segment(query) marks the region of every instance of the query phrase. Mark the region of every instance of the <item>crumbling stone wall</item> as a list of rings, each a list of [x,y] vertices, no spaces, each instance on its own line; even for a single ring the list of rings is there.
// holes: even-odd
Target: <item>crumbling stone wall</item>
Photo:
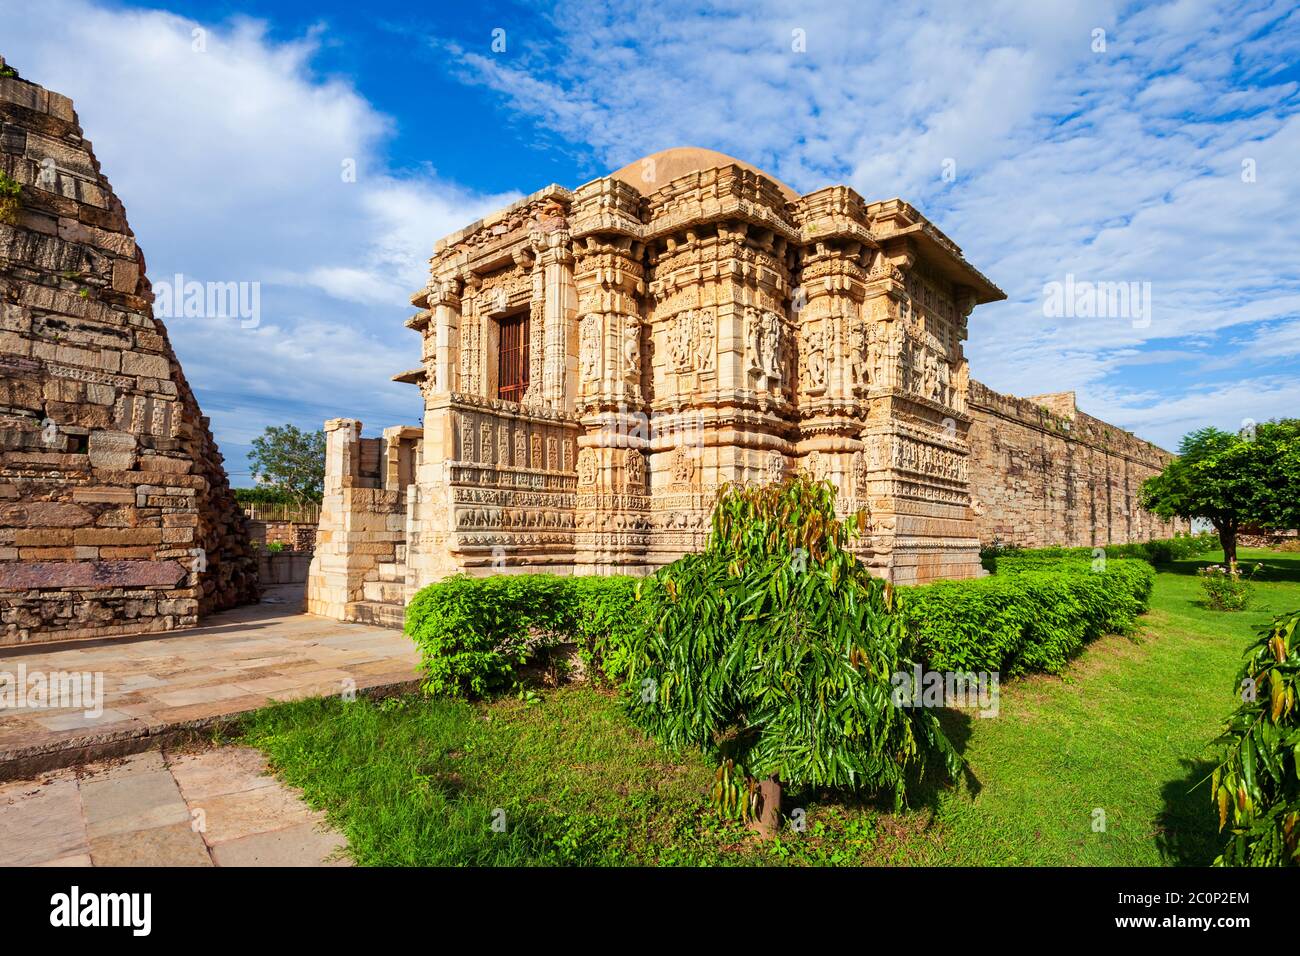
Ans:
[[[1072,392],[1022,398],[998,393],[978,382],[971,381],[969,405],[973,421],[970,429],[972,505],[980,538],[984,545],[995,541],[1029,547],[1087,546],[1144,541],[1190,530],[1187,522],[1165,522],[1141,508],[1138,497],[1143,480],[1161,471],[1173,455],[1123,430],[1079,411]]]
[[[248,541],[243,513],[231,494],[223,460],[168,340],[166,329],[153,315],[145,261],[116,198],[78,124],[70,99],[19,78],[0,76],[0,171],[21,185],[20,206],[12,222],[0,222],[0,645],[160,631],[194,624],[201,614],[257,599],[257,563]]]

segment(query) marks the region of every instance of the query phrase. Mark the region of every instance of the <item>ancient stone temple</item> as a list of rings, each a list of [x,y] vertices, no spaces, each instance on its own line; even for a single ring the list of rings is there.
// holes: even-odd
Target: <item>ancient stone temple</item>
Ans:
[[[153,298],[141,252],[67,98],[16,77],[0,75],[0,173],[22,188],[0,217],[0,644],[136,634],[193,625],[199,615],[257,597],[256,563],[214,441],[151,303]]]
[[[1023,510],[1017,496],[1031,498],[1049,485],[1034,469],[1053,469],[1049,440],[1075,448],[1064,407],[1038,415],[971,382],[963,347],[971,311],[1004,296],[932,222],[903,200],[868,201],[846,186],[830,186],[802,196],[740,160],[689,147],[661,152],[573,190],[548,187],[438,242],[408,327],[422,337],[422,364],[394,378],[418,386],[423,396],[423,426],[392,428],[368,440],[355,419],[329,421],[326,499],[309,586],[308,610],[350,619],[400,621],[400,604],[421,586],[454,572],[646,573],[703,544],[716,491],[727,482],[773,482],[795,469],[834,483],[841,511],[869,510],[871,526],[861,554],[875,572],[901,583],[978,575],[981,538],[1040,535],[1090,543],[1144,537],[1157,526],[1137,512],[1137,486],[1166,454],[1100,422],[1085,438],[1115,447],[1079,454],[1062,494],[1043,507]],[[1002,460],[1015,455],[1017,483],[1002,491]],[[1014,423],[1001,449],[999,415]]]

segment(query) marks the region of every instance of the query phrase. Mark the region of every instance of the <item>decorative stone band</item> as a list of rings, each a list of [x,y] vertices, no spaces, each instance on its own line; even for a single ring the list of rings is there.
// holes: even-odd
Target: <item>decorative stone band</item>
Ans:
[[[175,560],[152,561],[142,560],[117,561],[46,562],[0,563],[0,590],[29,590],[75,588],[163,587],[175,587],[189,572]]]

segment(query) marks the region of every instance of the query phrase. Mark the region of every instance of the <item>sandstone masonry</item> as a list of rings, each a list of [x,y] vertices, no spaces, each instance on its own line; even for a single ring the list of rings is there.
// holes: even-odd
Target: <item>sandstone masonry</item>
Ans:
[[[1079,411],[1072,392],[1019,398],[995,392],[978,382],[971,382],[972,427],[970,431],[972,508],[982,543],[998,541],[1029,547],[1060,546],[1093,546],[1158,538],[1191,530],[1186,521],[1164,521],[1141,508],[1139,494],[1142,482],[1163,469],[1171,454],[1123,430]]]
[[[151,304],[153,298],[142,254],[67,98],[16,77],[0,77],[0,171],[22,185],[17,221],[0,224],[0,644],[135,634],[192,625],[201,614],[256,599],[258,573],[240,509],[233,499],[216,445]]]

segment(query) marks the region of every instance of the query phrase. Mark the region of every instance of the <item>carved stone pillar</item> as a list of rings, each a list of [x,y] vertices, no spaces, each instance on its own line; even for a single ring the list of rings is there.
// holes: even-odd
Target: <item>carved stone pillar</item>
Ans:
[[[429,308],[433,313],[433,359],[431,370],[435,392],[460,390],[460,327],[461,317],[460,280],[453,278],[431,283],[428,295]]]
[[[529,236],[537,258],[535,268],[541,270],[543,289],[543,352],[541,398],[545,407],[565,411],[574,409],[578,381],[577,299],[573,276],[573,257],[567,223],[561,218],[542,219]]]

